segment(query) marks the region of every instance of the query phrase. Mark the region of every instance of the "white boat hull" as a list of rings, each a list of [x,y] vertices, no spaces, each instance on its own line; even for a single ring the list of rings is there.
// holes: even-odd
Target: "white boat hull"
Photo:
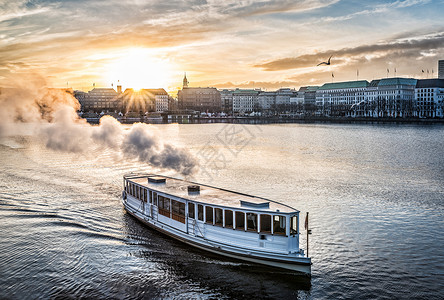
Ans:
[[[294,255],[277,254],[269,253],[262,251],[237,247],[233,245],[226,244],[215,241],[211,241],[202,236],[197,236],[194,234],[184,232],[166,224],[159,222],[147,215],[137,208],[132,206],[124,199],[123,202],[126,211],[143,223],[167,235],[197,248],[217,254],[232,258],[277,268],[284,269],[310,276],[311,274],[311,259],[300,255],[292,254]]]

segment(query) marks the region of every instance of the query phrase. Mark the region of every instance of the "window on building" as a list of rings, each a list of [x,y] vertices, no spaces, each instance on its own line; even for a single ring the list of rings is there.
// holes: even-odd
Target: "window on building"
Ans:
[[[258,227],[257,220],[257,214],[253,213],[247,213],[247,230],[252,231],[257,231],[257,225]]]
[[[271,233],[271,215],[261,214],[260,217],[260,232]]]
[[[214,211],[215,222],[214,223],[219,226],[223,226],[223,213],[222,209],[218,208],[215,208]]]
[[[273,233],[276,234],[281,234],[285,235],[286,233],[286,225],[285,227],[286,217],[284,216],[279,216],[275,215],[273,218]]]
[[[235,222],[236,230],[245,230],[245,213],[241,212],[235,212]]]
[[[213,207],[207,206],[205,208],[205,214],[206,220],[205,218],[206,223],[214,224],[213,223]]]
[[[224,211],[225,215],[225,227],[229,228],[233,228],[233,211],[229,210],[226,210]]]

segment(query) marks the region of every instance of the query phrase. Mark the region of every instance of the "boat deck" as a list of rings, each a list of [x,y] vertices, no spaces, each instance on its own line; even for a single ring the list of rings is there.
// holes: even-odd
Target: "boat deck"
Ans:
[[[294,213],[298,213],[299,211],[289,206],[269,199],[258,197],[236,192],[183,180],[169,177],[152,174],[143,175],[131,174],[124,177],[140,185],[163,193],[197,202],[225,207],[231,207],[237,209],[254,210],[266,212]],[[156,183],[148,182],[148,177],[165,178],[167,182],[163,183]],[[196,193],[189,193],[187,188],[191,185],[195,185],[200,187],[200,192]]]

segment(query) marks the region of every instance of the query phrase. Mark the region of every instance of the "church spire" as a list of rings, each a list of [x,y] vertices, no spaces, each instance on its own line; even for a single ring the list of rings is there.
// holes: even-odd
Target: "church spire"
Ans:
[[[188,87],[189,82],[188,81],[186,75],[186,71],[184,74],[183,84],[183,88]]]

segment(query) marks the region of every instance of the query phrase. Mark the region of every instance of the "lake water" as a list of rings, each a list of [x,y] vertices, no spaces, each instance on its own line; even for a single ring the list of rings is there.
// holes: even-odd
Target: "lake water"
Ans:
[[[201,162],[199,172],[187,178],[199,182],[274,199],[293,206],[301,211],[301,216],[310,211],[310,254],[313,263],[311,280],[210,254],[191,248],[145,227],[125,212],[120,201],[123,174],[134,171],[155,172],[176,176],[175,172],[156,170],[139,162],[120,161],[111,150],[102,150],[84,155],[61,153],[48,150],[32,136],[0,139],[0,298],[20,299],[31,298],[123,298],[224,299],[233,298],[342,299],[444,299],[444,125],[386,125],[283,124],[275,125],[203,124],[168,124],[154,126],[165,141],[188,149]],[[305,236],[301,235],[301,247],[306,248]]]

